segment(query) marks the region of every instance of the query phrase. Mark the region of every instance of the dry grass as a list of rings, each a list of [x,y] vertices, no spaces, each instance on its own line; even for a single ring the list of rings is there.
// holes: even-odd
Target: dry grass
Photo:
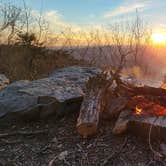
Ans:
[[[53,50],[51,51],[45,48],[33,47],[17,46],[13,46],[1,45],[0,48],[0,73],[4,73],[5,74],[9,77],[11,81],[25,79],[31,80],[40,78],[46,75],[59,68],[75,65],[83,65],[86,64],[82,61],[77,60],[72,57],[68,52],[61,50]]]

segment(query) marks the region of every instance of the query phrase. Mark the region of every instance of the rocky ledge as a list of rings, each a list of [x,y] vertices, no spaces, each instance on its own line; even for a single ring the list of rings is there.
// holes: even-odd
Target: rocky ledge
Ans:
[[[41,79],[33,81],[23,80],[18,81],[10,84],[7,87],[0,90],[0,118],[3,119],[3,118],[16,119],[14,118],[20,119],[24,118],[30,120],[28,119],[45,118],[51,115],[57,116],[55,115],[61,116],[72,111],[79,111],[80,106],[84,95],[84,91],[86,80],[90,77],[94,76],[101,71],[100,69],[93,67],[84,67],[72,66],[74,67],[69,67],[57,70],[51,74],[46,78]],[[1,78],[0,81],[1,84]]]

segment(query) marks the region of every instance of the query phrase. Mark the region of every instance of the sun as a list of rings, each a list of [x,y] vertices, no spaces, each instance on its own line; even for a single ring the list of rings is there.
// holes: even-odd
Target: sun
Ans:
[[[157,33],[159,34],[155,33],[157,34],[152,34],[152,36],[151,37],[153,42],[159,44],[161,44],[166,43],[166,35],[162,34]]]

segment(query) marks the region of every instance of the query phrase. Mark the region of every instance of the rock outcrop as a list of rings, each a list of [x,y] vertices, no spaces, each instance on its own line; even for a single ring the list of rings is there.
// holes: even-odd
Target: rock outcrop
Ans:
[[[101,72],[102,71],[98,68],[94,67],[78,67],[74,66],[72,67],[68,67],[61,69],[57,70],[51,74],[50,73],[50,77],[54,78],[55,79],[61,79],[67,81],[68,83],[72,83],[76,86],[82,89],[86,88],[85,87],[85,82],[89,79],[87,78],[92,77]]]
[[[4,74],[0,74],[0,90],[4,88],[9,84],[9,80]]]
[[[41,117],[47,117],[52,114],[57,115],[63,115],[72,111],[79,110],[84,94],[85,83],[88,78],[94,76],[101,71],[100,69],[93,67],[80,67],[72,66],[74,67],[69,67],[58,70],[49,75],[49,77],[33,81],[22,80],[13,83],[9,85],[5,88],[0,91],[0,118],[4,117],[8,118],[9,117],[13,118],[14,117],[24,117],[27,119],[31,119]]]

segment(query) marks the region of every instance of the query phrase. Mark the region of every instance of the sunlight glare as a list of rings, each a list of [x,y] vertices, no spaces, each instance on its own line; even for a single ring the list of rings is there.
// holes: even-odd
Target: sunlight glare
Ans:
[[[152,36],[151,37],[153,42],[155,43],[162,44],[160,43],[165,43],[166,41],[166,36],[163,34],[152,34]]]

